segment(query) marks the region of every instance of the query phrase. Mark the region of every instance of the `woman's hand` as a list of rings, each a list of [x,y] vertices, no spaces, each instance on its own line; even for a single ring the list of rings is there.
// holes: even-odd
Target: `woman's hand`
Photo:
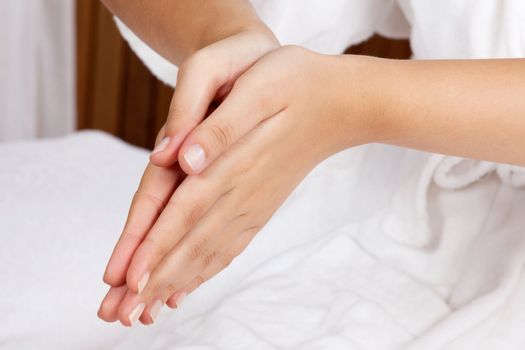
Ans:
[[[151,160],[155,165],[166,167],[173,165],[177,160],[177,153],[181,144],[187,136],[208,114],[210,106],[218,105],[230,91],[237,78],[265,54],[278,47],[279,43],[270,30],[262,24],[258,24],[214,43],[199,50],[185,60],[179,69],[176,88],[171,103],[167,121],[165,125],[165,135],[152,153]]]
[[[129,290],[121,286],[126,283],[129,265],[136,249],[150,230],[179,184],[185,175],[175,163],[178,145],[195,126],[209,114],[208,108],[214,100],[221,99],[229,92],[236,78],[252,65],[262,56],[279,45],[278,41],[264,24],[254,21],[247,25],[242,26],[242,30],[235,32],[210,31],[202,41],[212,43],[193,53],[180,67],[176,91],[173,98],[167,123],[158,134],[156,145],[157,152],[151,157],[159,166],[151,162],[147,166],[139,187],[133,199],[125,227],[107,266],[103,280],[112,287],[100,309],[99,316],[107,321],[114,320],[113,308],[104,306],[117,304],[119,294],[115,290],[128,293],[137,293],[139,288],[135,280],[128,281]],[[168,145],[165,140],[172,140]],[[164,152],[158,150],[165,148]],[[190,284],[187,289],[192,289]]]
[[[175,306],[179,298],[225,268],[247,245],[309,171],[328,156],[344,148],[373,140],[375,127],[365,111],[368,97],[360,91],[359,64],[341,66],[339,57],[319,55],[298,47],[283,47],[267,55],[236,81],[231,92],[220,106],[186,138],[180,152],[181,165],[189,174],[168,201],[159,201],[165,208],[134,253],[127,274],[128,287],[137,293],[114,290],[111,302],[105,302],[113,317],[118,317],[124,325],[129,325],[139,318],[144,323],[151,323],[161,304]],[[191,152],[197,144],[204,155],[197,168],[185,158],[186,152]]]

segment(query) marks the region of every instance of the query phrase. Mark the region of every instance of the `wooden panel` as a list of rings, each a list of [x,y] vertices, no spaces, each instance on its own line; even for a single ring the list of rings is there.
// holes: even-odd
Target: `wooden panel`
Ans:
[[[96,22],[97,8],[98,3],[94,1],[84,1],[77,1],[76,10],[76,15],[77,35],[76,40],[77,78],[76,82],[77,90],[77,109],[78,117],[77,124],[79,128],[85,128],[89,125],[87,109],[91,90],[89,86],[91,82],[90,75],[92,70],[94,38],[93,32],[94,22]]]
[[[77,0],[77,93],[78,129],[101,129],[135,145],[149,148],[153,147],[156,135],[166,119],[173,90],[156,80],[120,36],[111,15],[100,2],[92,0]]]
[[[149,139],[149,126],[153,118],[150,114],[151,106],[153,102],[153,96],[155,80],[143,66],[142,62],[134,55],[129,54],[128,58],[127,75],[125,83],[125,100],[123,138],[129,142],[142,147],[147,147]]]
[[[92,123],[90,127],[106,131],[113,134],[120,135],[121,115],[123,111],[124,82],[127,59],[125,55],[125,45],[116,27],[111,15],[103,6],[99,5],[95,34],[97,43],[93,49],[95,53],[93,68],[94,82],[92,85],[91,115]]]

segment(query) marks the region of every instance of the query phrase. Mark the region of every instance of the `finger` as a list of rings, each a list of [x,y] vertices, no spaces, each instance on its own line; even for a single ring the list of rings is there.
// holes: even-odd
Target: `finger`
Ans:
[[[158,217],[183,175],[178,167],[166,168],[158,167],[150,163],[146,168],[138,189],[133,199],[125,226],[120,238],[116,245],[106,268],[104,276],[104,282],[112,286],[119,286],[125,283],[126,279],[126,273],[134,253],[137,248]]]
[[[150,280],[141,294],[142,298],[146,305],[156,298],[162,298],[162,300],[166,300],[174,293],[191,282],[195,278],[200,275],[205,268],[213,262],[216,257],[216,248],[220,243],[220,235],[223,231],[223,227],[228,223],[235,209],[238,205],[233,195],[228,194],[221,197],[213,207],[213,209],[202,218],[192,231],[186,234],[169,253],[165,256],[156,269],[152,270]]]
[[[204,282],[204,278],[200,276],[196,276],[190,283],[173,294],[169,296],[166,302],[167,306],[173,309],[180,308],[185,297],[196,289]],[[204,274],[207,272],[205,270]]]
[[[164,269],[170,277],[164,276],[157,271],[152,275],[152,279],[142,294],[128,293],[119,307],[119,318],[124,325],[134,324],[138,320],[147,325],[153,323],[164,303],[173,308],[180,306],[184,298],[206,280],[212,277],[229,265],[236,256],[242,252],[258,230],[260,226],[253,226],[239,233],[241,227],[245,226],[242,220],[233,220],[225,236],[214,235],[214,239],[209,238],[211,243],[208,252],[216,252],[220,245],[225,249],[223,254],[210,253],[206,255],[202,255],[202,259],[197,259],[191,264],[182,267],[173,257],[184,255],[171,253],[172,261],[159,267],[159,271]],[[211,219],[205,227],[209,227],[216,221]]]
[[[171,197],[162,213],[158,218],[148,234],[135,252],[128,269],[126,279],[128,288],[136,293],[140,293],[148,282],[150,274],[160,262],[182,238],[189,231],[193,228],[222,194],[226,179],[216,178],[212,181],[203,176],[188,177]]]
[[[209,106],[215,98],[218,91],[228,78],[228,72],[221,62],[210,57],[211,54],[209,49],[203,49],[192,56],[180,67],[177,78],[176,88],[171,102],[166,124],[166,134],[164,138],[154,150],[151,155],[151,161],[158,166],[172,166],[177,160],[177,150],[190,131],[204,119]]]
[[[257,79],[249,74],[239,78],[227,98],[213,113],[190,133],[181,147],[179,153],[179,163],[183,171],[188,174],[198,174],[241,138],[266,119],[271,117],[280,112],[283,108],[281,100],[275,92],[264,88],[260,88],[261,84]]]
[[[177,85],[170,109],[166,130],[166,137],[163,146],[153,152],[151,159],[158,166],[168,166],[177,161],[177,152],[179,147],[191,130],[203,120],[208,107],[214,99],[222,99],[230,90],[234,81],[260,58],[272,49],[280,45],[275,37],[269,38],[266,34],[262,35],[252,32],[245,31],[224,39],[198,51],[181,65],[178,75]]]
[[[124,285],[119,287],[111,287],[102,302],[99,308],[98,313],[98,317],[107,322],[115,322],[118,318],[118,308],[127,292],[127,287],[128,286]]]
[[[230,230],[229,234],[224,235],[224,242],[228,242],[223,252],[217,255],[217,257],[200,275],[195,278],[186,286],[182,288],[168,298],[166,302],[167,306],[174,309],[180,307],[185,297],[191,293],[203,283],[207,281],[229,266],[234,259],[244,250],[254,237],[259,228],[252,227],[239,234],[235,232],[236,227],[229,227],[226,231]],[[229,244],[230,238],[236,242],[232,244]]]
[[[122,299],[118,307],[117,314],[118,319],[123,326],[127,327],[131,327],[137,323],[141,316],[145,308],[146,303],[142,300],[140,296],[133,292],[128,289],[125,295]]]

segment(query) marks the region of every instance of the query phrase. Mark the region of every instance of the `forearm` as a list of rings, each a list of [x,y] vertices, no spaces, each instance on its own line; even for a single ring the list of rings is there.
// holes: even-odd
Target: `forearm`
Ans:
[[[368,101],[369,110],[373,113],[371,117],[376,123],[376,141],[433,152],[521,165],[525,165],[525,59],[425,61],[405,61],[369,59],[367,73],[363,80],[368,92],[363,96],[376,101]]]
[[[246,29],[264,26],[259,20],[248,0],[159,0],[155,1],[135,0],[101,0],[105,5],[151,47],[173,63],[178,65],[187,57],[197,50],[215,41],[219,40],[239,31]]]

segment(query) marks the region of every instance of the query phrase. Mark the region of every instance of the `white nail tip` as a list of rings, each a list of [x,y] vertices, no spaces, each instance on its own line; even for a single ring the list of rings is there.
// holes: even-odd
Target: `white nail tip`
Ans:
[[[169,137],[166,137],[162,139],[162,140],[155,148],[152,152],[152,154],[155,154],[164,150],[169,143],[170,139]]]
[[[187,150],[184,155],[185,160],[191,168],[195,171],[199,170],[202,165],[204,164],[205,160],[205,153],[203,149],[200,145],[196,144],[191,146],[187,149]]]
[[[131,312],[128,317],[131,326],[132,326],[137,322],[143,311],[145,307],[145,304],[143,303],[139,303],[141,304],[136,305],[134,309]]]
[[[153,321],[155,321],[163,305],[162,301],[160,300],[156,300],[150,309],[149,314]]]
[[[137,290],[138,288],[138,294],[140,294],[144,289],[147,284],[150,275],[147,271],[138,283]]]

